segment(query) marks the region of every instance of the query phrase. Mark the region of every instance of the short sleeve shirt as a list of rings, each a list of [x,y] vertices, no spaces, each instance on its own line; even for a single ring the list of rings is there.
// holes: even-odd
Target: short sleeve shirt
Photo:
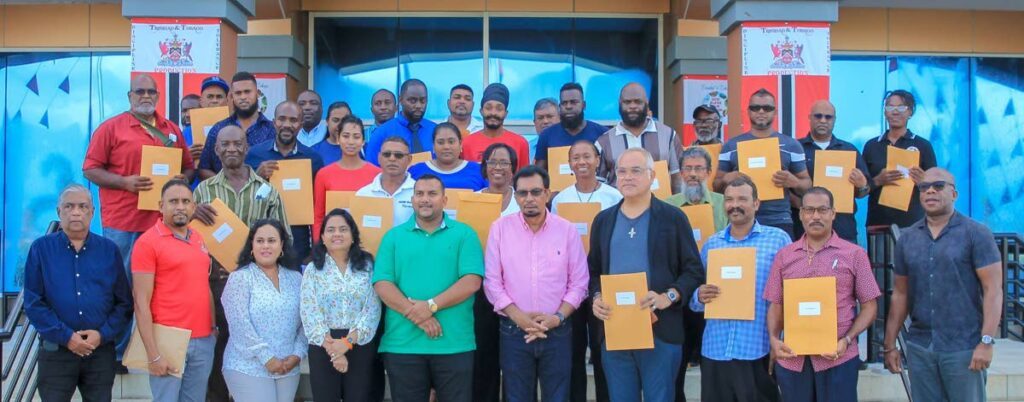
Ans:
[[[529,159],[530,154],[528,142],[520,135],[511,131],[505,130],[502,134],[496,137],[489,137],[479,131],[463,139],[463,157],[467,160],[477,162],[481,162],[485,151],[490,146],[497,143],[502,143],[508,145],[515,151],[518,162],[518,168],[520,169],[531,163]]]
[[[877,138],[869,140],[865,143],[863,155],[868,170],[867,174],[870,179],[876,176],[887,166],[887,152],[890,145],[903,149],[920,151],[920,169],[926,170],[937,166],[935,152],[930,142],[908,130],[906,134],[892,144],[887,138],[887,133],[884,133]],[[910,226],[924,217],[924,211],[919,199],[919,193],[916,187],[912,190],[912,195],[907,212],[878,204],[882,188],[873,186],[869,197],[868,204],[867,225],[887,225],[895,224],[901,228]]]
[[[803,172],[807,170],[803,148],[797,140],[777,132],[773,132],[770,136],[765,138],[779,138],[781,168],[795,174]],[[757,214],[757,219],[760,223],[770,225],[793,224],[790,208],[789,197],[791,193],[790,189],[785,188],[783,198],[776,200],[762,200]],[[761,139],[748,132],[731,139],[724,145],[719,157],[719,172],[727,173],[739,170],[737,146],[739,142]]]
[[[868,169],[859,151],[849,142],[838,139],[833,135],[825,149],[821,149],[813,140],[813,136],[809,135],[799,140],[804,150],[806,159],[807,170],[812,179],[814,178],[814,162],[816,152],[820,150],[833,151],[851,151],[856,153],[855,162],[856,168],[866,176],[868,175]],[[857,242],[857,226],[855,218],[856,208],[856,204],[854,204],[854,213],[837,213],[833,223],[833,227],[837,234],[844,239],[853,242]],[[795,219],[799,219],[798,214],[794,214]],[[795,226],[800,227],[799,223]]]
[[[409,173],[413,179],[418,179],[425,174],[431,174],[437,176],[442,182],[446,189],[467,189],[472,191],[476,191],[487,187],[487,182],[483,177],[480,164],[476,162],[468,161],[463,161],[459,166],[452,170],[446,172],[442,171],[431,161],[425,161],[409,167]]]
[[[576,142],[582,140],[587,140],[594,143],[608,128],[598,123],[586,119],[584,128],[580,133],[573,135],[569,134],[563,125],[557,124],[550,126],[538,134],[538,138],[535,148],[535,159],[542,160],[548,160],[548,149],[557,147],[570,146]]]

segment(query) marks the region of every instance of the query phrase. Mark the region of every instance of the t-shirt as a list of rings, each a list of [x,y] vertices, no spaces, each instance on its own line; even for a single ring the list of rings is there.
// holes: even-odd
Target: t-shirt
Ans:
[[[601,211],[613,206],[624,198],[617,189],[609,185],[599,183],[599,187],[594,192],[588,193],[582,193],[577,190],[575,185],[570,186],[560,192],[553,198],[551,209],[553,213],[557,214],[557,206],[561,203],[577,203],[596,202],[601,204]]]
[[[576,142],[583,139],[595,142],[608,128],[592,121],[587,120],[583,129],[580,133],[573,135],[569,134],[561,124],[555,124],[547,128],[538,134],[538,138],[535,149],[535,159],[544,160],[548,160],[548,148],[566,146],[570,146]]]
[[[616,246],[609,248],[609,274],[637,273],[644,272],[650,277],[649,247],[648,246],[651,214],[649,208],[639,216],[631,219],[624,215],[621,211],[617,214],[613,228],[611,239],[611,244]]]
[[[342,152],[339,144],[331,144],[326,138],[312,146],[310,148],[320,155],[325,166],[336,162],[342,158]]]
[[[322,221],[327,212],[326,207],[326,191],[350,191],[355,192],[369,184],[381,172],[380,167],[365,162],[361,168],[353,170],[342,169],[338,163],[331,163],[323,168],[315,175],[314,186],[314,220],[313,237],[314,241],[318,240]]]
[[[756,215],[757,220],[761,223],[766,225],[793,224],[790,208],[789,197],[791,193],[790,188],[784,188],[782,198],[775,200],[762,200]],[[770,136],[765,138],[779,138],[781,168],[795,174],[807,171],[803,146],[796,140],[789,136],[773,131]],[[731,139],[724,145],[719,157],[719,172],[726,173],[739,170],[737,146],[738,142],[761,139],[748,132]]]
[[[530,155],[528,142],[520,135],[511,131],[505,130],[502,134],[497,137],[492,138],[485,135],[481,130],[463,139],[462,158],[470,161],[481,162],[485,151],[490,145],[497,143],[503,143],[510,146],[515,151],[518,161],[517,168],[522,168],[531,163],[529,157]]]
[[[480,164],[476,162],[464,161],[457,167],[451,171],[445,172],[441,171],[432,161],[425,161],[409,167],[409,172],[416,181],[423,175],[429,173],[438,176],[446,188],[455,189],[468,189],[474,191],[479,190],[487,186],[487,181],[483,178]]]

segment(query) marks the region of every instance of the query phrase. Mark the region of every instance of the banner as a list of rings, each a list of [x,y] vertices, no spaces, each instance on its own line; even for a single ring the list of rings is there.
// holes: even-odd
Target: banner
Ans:
[[[218,19],[136,18],[132,20],[131,41],[131,54],[132,72],[193,73],[218,74],[220,69],[220,23]]]
[[[266,73],[255,74],[259,91],[259,111],[272,118],[278,104],[287,100],[286,74]]]
[[[808,26],[780,23],[764,26],[744,24],[742,28],[743,75],[807,75],[828,76],[830,72],[830,34],[828,26]]]
[[[727,114],[729,105],[728,92],[728,81],[725,75],[684,75],[682,79],[683,95],[682,110],[683,120],[683,145],[690,145],[696,138],[694,123],[693,112],[699,105],[710,105],[715,107],[721,114],[722,127],[721,132],[725,132],[728,122]]]

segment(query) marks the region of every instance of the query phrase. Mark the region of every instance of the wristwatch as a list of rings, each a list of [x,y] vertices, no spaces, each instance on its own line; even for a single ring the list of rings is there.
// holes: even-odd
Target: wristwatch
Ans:
[[[438,309],[438,305],[435,302],[433,298],[427,300],[427,302],[429,309],[431,313],[437,313]]]
[[[679,294],[674,290],[676,289],[669,289],[666,293],[667,296],[671,303],[676,303],[679,298]]]
[[[559,322],[559,326],[560,325],[565,322],[566,317],[560,312],[557,312],[553,315],[558,318]]]
[[[989,345],[993,345],[995,344],[995,340],[992,336],[988,335],[983,335],[981,338],[981,344]]]

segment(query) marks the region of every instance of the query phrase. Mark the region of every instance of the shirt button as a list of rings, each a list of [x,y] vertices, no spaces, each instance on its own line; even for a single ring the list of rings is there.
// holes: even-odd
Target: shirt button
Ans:
[[[76,277],[80,277],[80,274],[76,273],[75,277],[76,275]]]
[[[77,295],[80,296],[81,294],[81,292],[77,292]]]
[[[83,315],[83,312],[81,311],[80,310],[79,315]]]

